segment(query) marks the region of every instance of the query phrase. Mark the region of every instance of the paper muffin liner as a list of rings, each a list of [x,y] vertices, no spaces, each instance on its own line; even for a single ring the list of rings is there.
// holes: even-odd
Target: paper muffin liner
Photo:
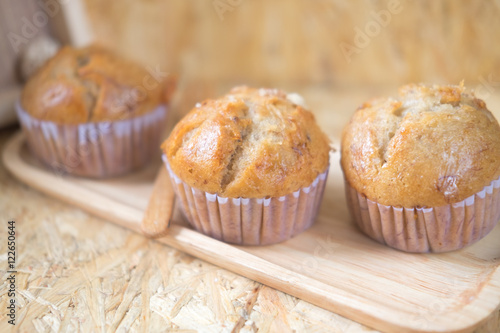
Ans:
[[[165,155],[163,155],[163,160],[170,176],[176,195],[179,200],[182,211],[189,222],[197,231],[224,242],[242,245],[267,245],[281,242],[291,238],[309,228],[315,220],[322,198],[328,174],[328,169],[314,180],[311,185],[284,196],[267,198],[227,198],[205,192],[188,185],[175,175],[171,169]]]
[[[404,208],[384,205],[370,200],[353,188],[345,181],[346,198],[352,218],[363,232],[373,239],[381,243],[403,251],[420,253],[431,252],[445,252],[460,249],[477,241],[486,236],[494,227],[500,218],[500,176],[479,192],[462,201],[444,206],[425,208]]]
[[[41,162],[59,174],[68,174],[80,176],[100,178],[118,176],[141,168],[146,165],[157,153],[165,123],[167,110],[165,105],[161,105],[147,113],[133,118],[121,120],[78,124],[61,124],[34,118],[17,103],[16,108],[17,114],[31,151]]]

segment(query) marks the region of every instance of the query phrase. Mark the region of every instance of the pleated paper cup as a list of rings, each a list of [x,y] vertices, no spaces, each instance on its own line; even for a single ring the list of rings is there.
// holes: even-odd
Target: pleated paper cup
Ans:
[[[16,111],[30,149],[34,156],[44,164],[58,174],[68,174],[86,177],[99,178],[112,177],[122,175],[146,166],[157,153],[165,123],[167,109],[163,104],[148,113],[136,117],[122,120],[77,124],[61,124],[34,118],[17,103]]]
[[[163,154],[163,160],[169,173],[176,195],[180,202],[182,210],[187,220],[197,231],[224,242],[242,245],[267,245],[281,242],[291,238],[307,229],[313,224],[321,202],[328,174],[328,169],[314,180],[311,185],[289,194],[281,197],[261,198],[226,198],[199,190],[188,185],[176,176],[170,168],[167,158]]]
[[[378,242],[402,251],[422,253],[429,252],[446,252],[460,249],[473,243],[485,237],[494,227],[500,218],[500,177],[485,187],[479,192],[462,201],[444,206],[427,208],[405,208],[383,205],[368,199],[353,188],[345,181],[346,196],[351,215],[355,222],[364,233]]]

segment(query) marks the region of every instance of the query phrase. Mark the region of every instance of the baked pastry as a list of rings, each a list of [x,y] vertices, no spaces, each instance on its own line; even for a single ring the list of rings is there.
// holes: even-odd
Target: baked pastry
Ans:
[[[23,91],[20,103],[17,108],[21,124],[27,136],[28,143],[33,153],[45,164],[59,172],[83,176],[98,177],[116,176],[139,168],[147,164],[155,154],[155,142],[159,143],[164,125],[167,104],[172,86],[172,81],[158,81],[141,66],[125,59],[101,47],[95,46],[78,49],[66,46],[40,68],[28,81]]]
[[[177,194],[181,199],[183,210],[188,219],[195,228],[211,236],[228,242],[251,245],[276,243],[287,239],[304,230],[312,224],[321,199],[329,163],[329,140],[316,123],[313,114],[300,105],[301,98],[275,89],[254,89],[246,87],[237,87],[219,99],[205,101],[197,106],[178,123],[162,146],[165,154],[165,160],[172,176]]]
[[[456,86],[429,86],[412,84],[399,88],[400,98],[380,98],[369,101],[359,108],[343,131],[341,163],[346,182],[347,199],[354,219],[363,231],[376,240],[401,250],[413,252],[439,252],[459,249],[478,240],[486,235],[500,218],[500,126],[482,100],[478,99],[471,93],[466,93],[463,84]]]
[[[59,123],[74,124],[127,119],[141,115],[150,111],[163,102],[164,94],[161,83],[154,84],[154,79],[142,66],[122,58],[115,54],[99,46],[94,46],[78,49],[65,46],[39,70],[27,83],[23,91],[21,103],[23,108],[35,118]],[[151,81],[152,90],[145,87],[145,81]]]

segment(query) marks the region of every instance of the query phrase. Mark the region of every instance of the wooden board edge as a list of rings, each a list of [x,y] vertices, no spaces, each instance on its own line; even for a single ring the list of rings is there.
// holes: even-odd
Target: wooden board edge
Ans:
[[[6,145],[2,155],[3,162],[8,171],[25,184],[62,201],[69,203],[104,219],[109,220],[126,228],[138,231],[139,223],[142,218],[142,213],[121,203],[102,195],[87,189],[65,181],[63,177],[47,173],[50,171],[41,170],[26,164],[22,159],[19,152],[24,142],[25,137],[22,132],[17,132],[9,141]],[[92,198],[93,200],[86,201],[84,206],[81,197]],[[118,211],[111,209],[118,204],[123,208]],[[39,185],[44,182],[52,185],[49,187]],[[61,186],[64,190],[64,195],[60,193]],[[78,191],[78,195],[73,194]]]
[[[362,298],[330,285],[272,263],[232,245],[221,242],[182,226],[173,225],[168,235],[155,240],[218,266],[276,289],[363,324],[385,332],[405,332],[420,333],[439,332],[458,333],[471,332],[481,324],[495,311],[500,309],[500,298],[495,308],[485,312],[481,318],[471,319],[467,314],[467,307],[474,307],[474,303],[480,301],[484,302],[488,292],[483,288],[474,302],[454,313],[453,318],[467,318],[472,320],[464,325],[449,325],[458,323],[447,318],[434,318],[436,321],[426,329],[412,325],[408,325],[414,314],[389,319],[386,313],[383,320],[373,314],[383,312],[377,304],[370,305],[370,311],[362,311],[361,306],[367,308],[366,301]],[[500,271],[498,266],[492,275],[500,280]],[[300,280],[300,289],[296,287]],[[214,253],[225,253],[221,256]],[[329,294],[336,295],[331,298]]]

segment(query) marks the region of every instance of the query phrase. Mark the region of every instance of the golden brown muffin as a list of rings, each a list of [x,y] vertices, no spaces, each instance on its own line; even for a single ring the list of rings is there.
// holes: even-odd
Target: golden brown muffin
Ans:
[[[150,74],[143,68],[137,64],[121,58],[109,51],[97,46],[92,46],[80,49],[67,46],[62,49],[33,75],[27,83],[23,92],[21,102],[23,108],[35,118],[60,123],[70,124],[127,119],[140,115],[152,110],[158,105],[166,102],[164,92],[164,83],[154,82]]]
[[[476,98],[473,94],[465,93],[463,85],[455,86],[428,86],[411,84],[399,89],[399,98],[384,98],[374,99],[362,105],[356,112],[343,132],[341,164],[347,181],[356,190],[371,200],[386,205],[402,207],[437,207],[461,201],[478,192],[500,176],[500,126],[482,100]]]
[[[182,180],[192,187],[224,197],[262,198],[283,196],[310,185],[319,174],[325,171],[328,165],[330,148],[328,138],[317,125],[313,114],[302,106],[294,103],[295,98],[280,90],[262,89],[254,89],[246,87],[236,87],[228,94],[218,99],[205,101],[197,106],[179,122],[162,146],[173,172]]]

